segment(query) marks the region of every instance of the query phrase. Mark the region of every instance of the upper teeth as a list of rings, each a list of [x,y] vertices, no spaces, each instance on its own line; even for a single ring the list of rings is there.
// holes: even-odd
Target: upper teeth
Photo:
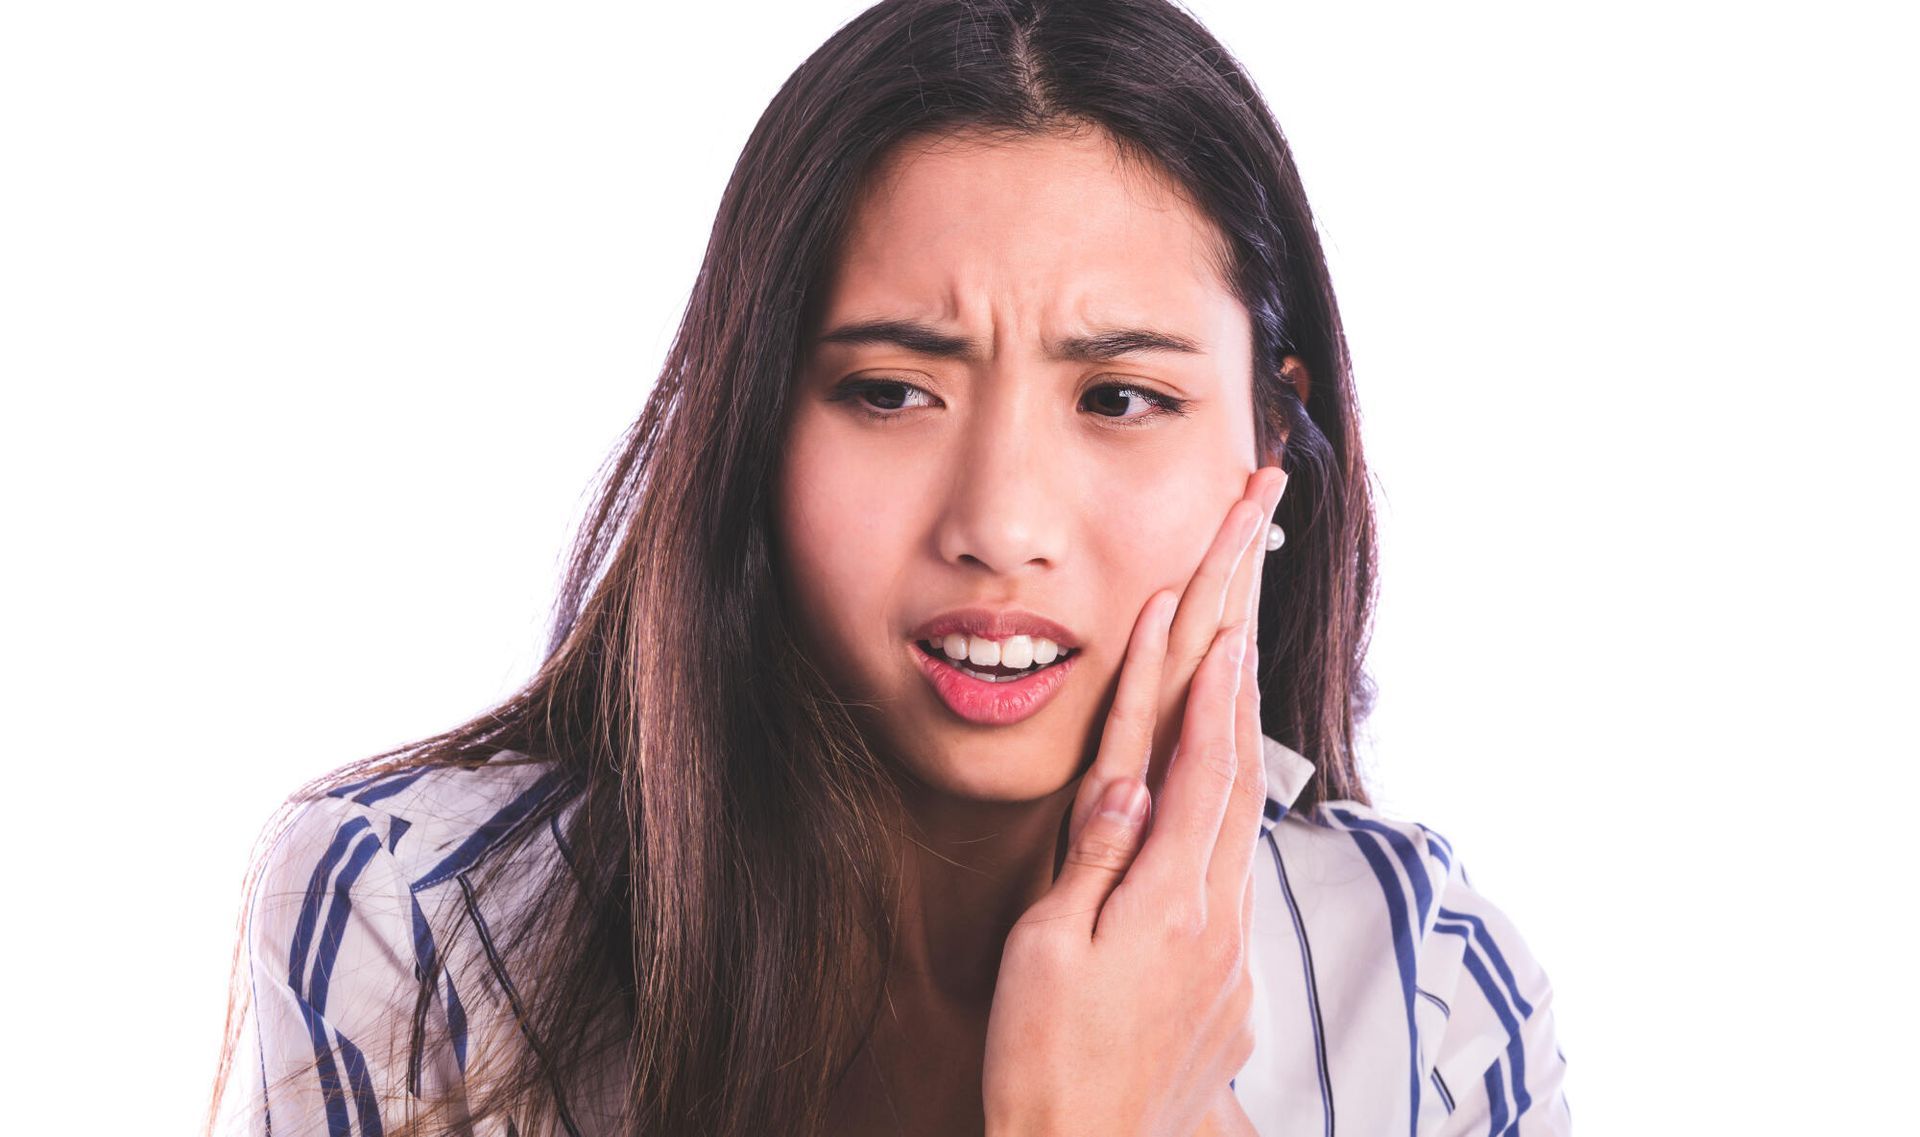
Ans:
[[[1062,652],[1060,645],[1047,638],[1016,635],[1001,641],[955,633],[945,635],[941,642],[942,651],[952,660],[965,660],[980,667],[998,665],[1013,668],[1025,668],[1035,664],[1044,665],[1052,663]]]

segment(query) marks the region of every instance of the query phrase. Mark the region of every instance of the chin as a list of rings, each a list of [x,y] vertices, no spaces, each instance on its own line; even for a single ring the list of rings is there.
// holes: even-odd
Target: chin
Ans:
[[[916,780],[937,793],[975,801],[1014,804],[1035,802],[1058,794],[1077,780],[1081,770],[1068,759],[1076,749],[1062,740],[1048,737],[999,741],[990,736],[967,739],[929,740],[933,732],[921,732],[913,749],[895,748],[900,761]]]

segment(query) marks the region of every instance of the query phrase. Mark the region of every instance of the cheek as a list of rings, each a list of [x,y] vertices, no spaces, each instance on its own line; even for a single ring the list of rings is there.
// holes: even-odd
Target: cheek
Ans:
[[[1187,460],[1157,464],[1149,476],[1125,475],[1125,500],[1114,500],[1109,538],[1106,542],[1109,576],[1138,586],[1140,607],[1155,589],[1167,587],[1183,590],[1216,538],[1228,511],[1243,496],[1252,468],[1197,453]]]
[[[790,438],[774,506],[784,590],[821,663],[831,672],[845,677],[858,663],[856,650],[873,650],[870,639],[892,614],[887,588],[898,576],[902,504],[887,491],[887,482],[857,464],[847,446],[836,446],[826,432],[799,425]]]

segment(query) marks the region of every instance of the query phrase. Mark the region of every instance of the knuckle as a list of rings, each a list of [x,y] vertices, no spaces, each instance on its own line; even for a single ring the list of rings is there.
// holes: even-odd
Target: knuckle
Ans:
[[[1178,666],[1171,670],[1171,674],[1188,677],[1189,681],[1197,674],[1206,657],[1206,649],[1204,645],[1200,649],[1185,648],[1178,653]]]
[[[1071,966],[1070,952],[1072,945],[1067,938],[1055,933],[1057,921],[1041,919],[1025,919],[1014,926],[1008,933],[1003,950],[1010,955],[1016,954],[1024,959],[1036,962],[1044,969]]]
[[[1243,971],[1243,978],[1234,988],[1231,1001],[1232,1013],[1237,1017],[1250,1021],[1254,992],[1250,978]]]
[[[1199,941],[1204,942],[1207,922],[1204,908],[1189,904],[1168,905],[1162,913],[1165,929],[1169,936],[1184,943]]]
[[[1233,1050],[1235,1057],[1234,1064],[1236,1068],[1243,1067],[1251,1057],[1256,1043],[1256,1033],[1250,1018],[1243,1018],[1235,1034]]]
[[[1205,966],[1223,987],[1236,984],[1243,971],[1243,951],[1240,937],[1235,930],[1223,928],[1204,938],[1204,954]]]
[[[1232,653],[1236,646],[1244,644],[1248,622],[1244,616],[1238,616],[1222,624],[1216,640],[1219,650],[1219,665],[1223,670],[1231,674],[1239,670],[1240,661],[1233,658]]]
[[[1231,784],[1238,779],[1238,764],[1235,748],[1229,743],[1213,742],[1202,746],[1196,751],[1195,758],[1202,769],[1208,774]]]
[[[1263,802],[1267,793],[1263,771],[1259,772],[1260,763],[1249,763],[1254,768],[1236,779],[1233,788],[1234,796],[1243,803]]]
[[[1258,779],[1249,783],[1246,791],[1247,811],[1256,815],[1262,814],[1269,791],[1264,779]]]
[[[1109,870],[1123,870],[1130,864],[1134,855],[1132,842],[1127,838],[1116,834],[1104,825],[1096,825],[1083,835],[1069,855],[1069,859],[1080,865]]]
[[[1145,705],[1138,705],[1128,702],[1118,702],[1109,710],[1108,721],[1125,731],[1138,733],[1144,730],[1152,720],[1153,707]]]

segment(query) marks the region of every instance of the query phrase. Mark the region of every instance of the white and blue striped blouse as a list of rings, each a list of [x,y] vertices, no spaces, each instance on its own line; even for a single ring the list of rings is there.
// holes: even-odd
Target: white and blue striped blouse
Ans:
[[[1252,971],[1257,1041],[1232,1087],[1261,1135],[1560,1135],[1571,1131],[1548,979],[1507,917],[1472,890],[1462,863],[1445,839],[1423,825],[1386,819],[1364,804],[1337,800],[1297,814],[1288,810],[1313,771],[1307,759],[1266,738],[1269,797],[1256,870]],[[493,945],[512,891],[476,893],[468,878],[562,781],[549,765],[525,764],[403,772],[339,788],[301,809],[270,853],[249,904],[246,931],[253,999],[216,1132],[281,1137],[310,1134],[377,1137],[423,1095],[458,1097],[470,1067],[520,1044],[515,974]],[[614,1132],[613,1119],[590,1101],[567,1101],[561,1124],[574,1135]],[[536,860],[569,855],[557,817],[505,856]],[[439,960],[446,968],[424,1022],[414,1022],[416,979]],[[505,1119],[472,1127],[479,1137],[508,1137],[515,1129]],[[537,882],[556,862],[509,875]],[[418,1062],[410,1063],[410,1034],[425,1032]]]

